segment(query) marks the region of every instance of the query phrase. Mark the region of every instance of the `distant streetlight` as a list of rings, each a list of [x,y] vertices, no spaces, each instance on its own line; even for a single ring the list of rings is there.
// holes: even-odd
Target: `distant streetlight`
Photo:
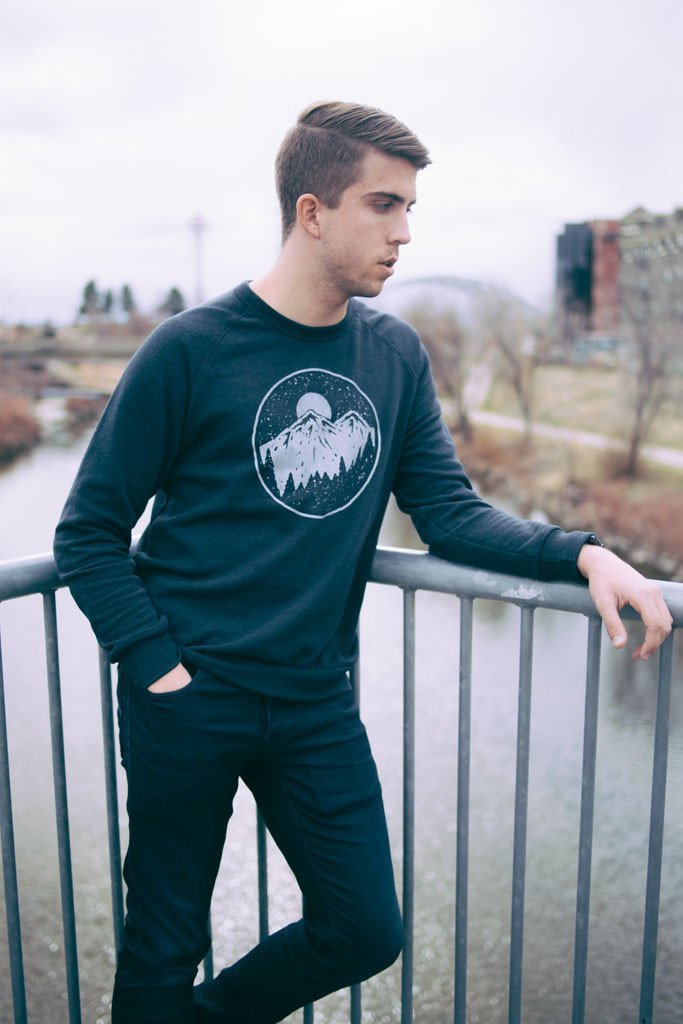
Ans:
[[[196,213],[189,223],[190,229],[193,235],[194,243],[194,300],[195,304],[200,304],[203,300],[203,235],[208,225],[204,218],[200,213]]]

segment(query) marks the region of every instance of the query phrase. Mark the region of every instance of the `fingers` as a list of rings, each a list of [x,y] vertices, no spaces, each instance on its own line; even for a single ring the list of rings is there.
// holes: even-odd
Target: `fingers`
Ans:
[[[606,629],[611,641],[613,647],[617,649],[623,648],[627,642],[626,628],[618,613],[615,602],[611,602],[610,606],[605,609],[599,609]]]
[[[655,626],[647,628],[643,642],[634,649],[632,656],[634,660],[647,660],[652,654],[656,652],[667,635],[668,631],[664,632]]]
[[[644,639],[633,651],[634,660],[647,660],[652,654],[656,652],[671,631],[673,621],[659,588],[653,584],[649,584],[647,592],[638,603],[632,598],[629,603],[639,612],[646,628]]]
[[[672,618],[658,586],[641,577],[637,587],[631,587],[618,596],[609,588],[603,591],[595,601],[596,606],[602,617],[613,647],[618,650],[626,646],[627,638],[625,626],[619,615],[618,608],[625,604],[630,604],[639,614],[645,627],[645,635],[643,641],[633,650],[633,659],[646,661],[660,647],[672,628]]]
[[[620,609],[628,604],[639,614],[645,627],[644,640],[634,649],[633,658],[645,661],[660,647],[672,628],[672,618],[666,605],[659,586],[645,577],[605,548],[583,546],[580,570],[588,577],[590,590],[595,605],[604,622],[613,647],[619,649],[625,647],[627,642],[626,630],[619,614]]]

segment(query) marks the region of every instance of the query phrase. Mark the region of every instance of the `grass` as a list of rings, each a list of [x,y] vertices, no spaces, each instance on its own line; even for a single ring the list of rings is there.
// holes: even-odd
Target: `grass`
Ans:
[[[536,438],[530,450],[524,447],[519,436],[490,428],[477,427],[471,442],[456,439],[459,456],[480,490],[494,496],[494,501],[510,502],[518,514],[529,517],[542,513],[548,520],[569,530],[586,529],[595,531],[611,549],[648,575],[683,581],[683,492],[680,473],[660,466],[645,465],[638,479],[623,478],[616,454]]]
[[[620,370],[592,365],[579,366],[547,365],[536,368],[534,380],[535,421],[556,426],[589,431],[620,439],[627,437],[631,419],[629,398],[633,383]],[[680,411],[683,406],[683,376],[672,377],[672,396],[661,408],[646,443],[675,448],[683,448],[683,417]],[[519,417],[519,408],[512,390],[504,380],[496,379],[493,383],[482,409]]]

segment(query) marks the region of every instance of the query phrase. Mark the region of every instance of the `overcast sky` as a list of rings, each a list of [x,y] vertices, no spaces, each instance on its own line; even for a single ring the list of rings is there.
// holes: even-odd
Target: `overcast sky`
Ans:
[[[379,106],[399,116],[431,150],[434,164],[419,175],[412,241],[401,258],[400,277],[447,274],[498,281],[537,303],[548,299],[552,289],[555,236],[564,221],[623,215],[639,203],[663,213],[683,204],[682,60],[683,18],[681,0],[575,0],[570,4],[536,0],[463,0],[379,3],[374,0],[265,0],[261,2],[124,0],[9,0],[0,16],[0,242],[0,321],[72,321],[85,281],[94,277],[101,288],[131,284],[141,306],[152,306],[175,284],[192,300],[194,292],[192,237],[187,223],[197,211],[205,217],[204,288],[209,296],[266,270],[279,250],[279,224],[271,166],[281,138],[303,106],[315,99],[338,98]]]

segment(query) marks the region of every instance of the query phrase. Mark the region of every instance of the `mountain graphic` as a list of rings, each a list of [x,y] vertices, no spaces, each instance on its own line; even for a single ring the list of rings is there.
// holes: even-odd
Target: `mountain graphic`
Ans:
[[[290,488],[306,487],[312,479],[333,479],[348,472],[360,457],[369,443],[374,448],[376,444],[375,431],[356,411],[350,410],[334,422],[313,410],[307,410],[302,416],[272,439],[259,447],[262,463],[272,469],[279,494],[283,495],[291,477]]]

